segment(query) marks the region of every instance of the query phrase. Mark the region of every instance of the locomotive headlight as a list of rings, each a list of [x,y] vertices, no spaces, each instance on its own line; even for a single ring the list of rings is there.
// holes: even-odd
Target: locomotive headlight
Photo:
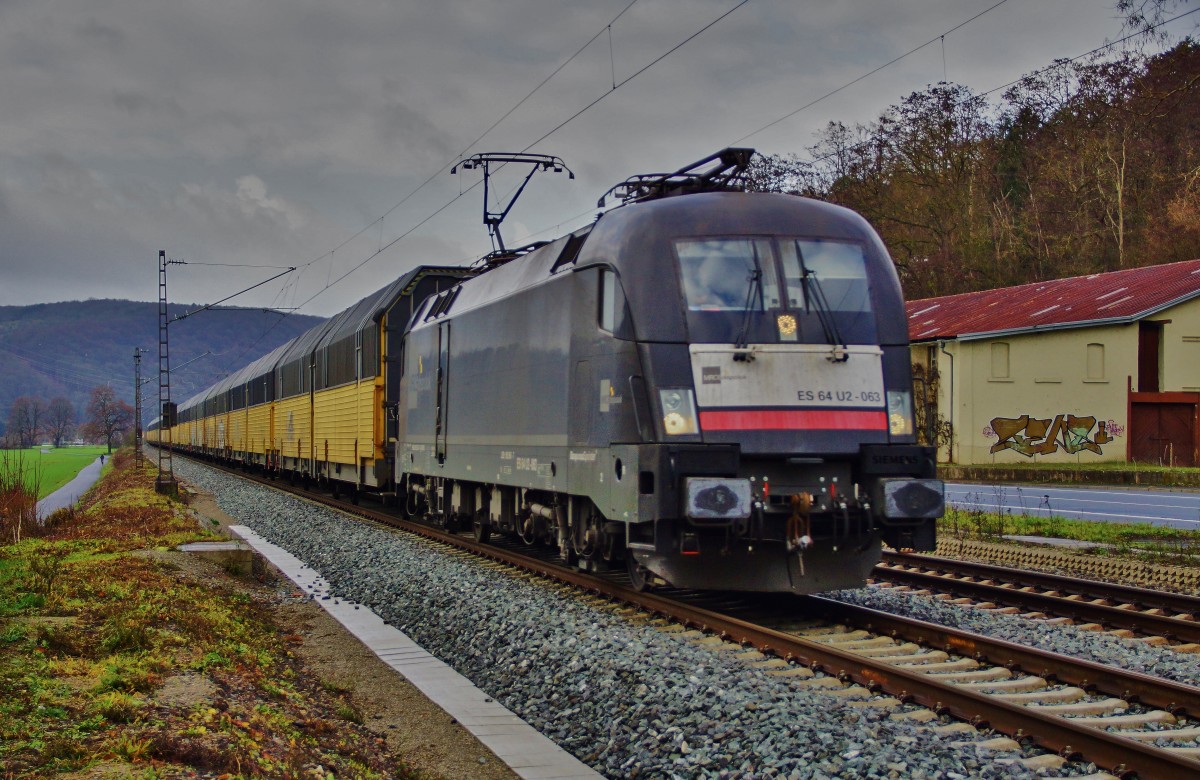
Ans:
[[[909,435],[913,434],[913,417],[911,393],[903,391],[887,391],[887,410],[890,434],[894,436]]]
[[[688,388],[668,388],[660,390],[660,400],[663,416],[663,427],[667,435],[679,435],[694,434],[699,433],[693,391]]]
[[[795,316],[790,314],[779,314],[776,319],[779,336],[782,341],[796,341],[797,337],[798,323]]]

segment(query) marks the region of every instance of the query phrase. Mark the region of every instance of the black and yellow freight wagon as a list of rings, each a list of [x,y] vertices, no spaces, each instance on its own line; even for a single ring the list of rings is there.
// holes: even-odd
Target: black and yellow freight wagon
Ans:
[[[290,479],[314,480],[350,491],[367,490],[388,493],[392,491],[396,390],[388,387],[386,365],[399,359],[403,331],[417,306],[426,298],[448,288],[475,272],[462,267],[420,267],[305,333],[228,376],[178,405],[176,423],[167,433],[156,419],[145,432],[147,441],[156,444],[170,442],[175,449],[216,460],[252,467]]]

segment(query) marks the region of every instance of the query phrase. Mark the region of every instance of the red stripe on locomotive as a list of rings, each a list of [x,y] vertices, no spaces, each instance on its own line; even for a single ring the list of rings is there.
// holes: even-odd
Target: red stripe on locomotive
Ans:
[[[739,410],[735,411],[700,411],[700,428],[705,431],[763,430],[888,430],[888,419],[885,411],[805,410]]]

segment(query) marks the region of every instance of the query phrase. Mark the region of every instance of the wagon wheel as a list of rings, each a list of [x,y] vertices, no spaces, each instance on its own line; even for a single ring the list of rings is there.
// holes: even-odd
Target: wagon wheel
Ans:
[[[650,574],[648,570],[638,562],[632,553],[627,551],[626,556],[627,571],[630,579],[630,586],[632,590],[639,592],[644,592],[650,589]]]
[[[473,535],[476,542],[481,544],[486,543],[490,540],[491,532],[491,528],[484,519],[481,513],[476,513],[472,522]]]
[[[559,559],[567,566],[575,566],[581,558],[574,548],[572,540],[569,537],[565,542],[559,545]]]
[[[518,517],[517,524],[518,535],[522,542],[527,546],[532,546],[537,543],[536,528],[536,520],[530,511],[525,511],[522,515]]]
[[[402,492],[399,498],[403,517],[407,519],[415,519],[423,517],[428,510],[427,502],[413,489],[407,474],[402,483]]]
[[[590,560],[596,560],[599,556],[603,535],[603,528],[604,518],[593,507],[589,507],[585,517],[576,525],[571,528],[571,542],[574,552],[579,559]]]

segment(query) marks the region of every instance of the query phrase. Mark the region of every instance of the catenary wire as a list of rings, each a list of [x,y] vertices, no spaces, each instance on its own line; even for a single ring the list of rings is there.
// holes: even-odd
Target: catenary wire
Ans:
[[[1114,41],[1107,42],[1095,48],[1066,60],[1055,60],[1052,64],[1033,71],[1020,78],[972,96],[969,100],[976,100],[980,97],[984,97],[1019,83],[1026,78],[1060,67],[1067,62],[1074,62],[1113,47],[1117,46],[1134,38],[1146,35],[1153,31],[1175,22],[1196,12],[1200,12],[1200,8],[1193,8],[1193,10],[1185,12],[1145,29],[1133,32]],[[836,89],[810,102],[788,114],[753,131],[736,140],[731,144],[736,144],[761,132],[769,127],[777,124],[781,121],[790,118],[803,110],[812,106],[828,97],[832,96],[870,76],[899,61],[927,46],[931,43],[971,22],[986,13],[1003,4],[1006,0],[1002,0],[978,13],[973,17],[955,26],[937,37],[914,48],[881,66],[840,86]],[[580,214],[557,221],[555,225],[574,222],[596,210],[590,208],[580,212]],[[814,164],[828,160],[842,152],[830,152],[830,154],[812,158],[802,164]],[[544,228],[535,233],[530,233],[523,240],[528,240],[545,233],[551,232],[552,228]],[[869,142],[851,145],[851,149],[855,149]]]
[[[734,7],[726,11],[674,46],[661,55],[626,78],[617,83],[614,87],[602,94],[540,137],[524,147],[521,152],[526,152],[530,149],[557,132],[609,96],[618,89],[636,78],[666,58],[749,2],[751,0],[741,0]],[[400,240],[410,234],[416,229],[457,200],[463,195],[478,186],[478,182],[462,192],[441,208],[406,232],[397,237],[377,251],[373,253],[351,269],[334,280],[297,307],[302,308],[318,296],[369,261]],[[443,171],[453,163],[448,163],[419,186],[418,190],[430,182]],[[414,190],[388,212],[384,216],[391,213],[396,208],[415,194],[417,190]],[[630,3],[615,17],[614,21],[627,11],[634,3]],[[571,60],[586,48],[586,44],[571,57]],[[477,143],[484,136],[482,135],[471,144]],[[599,37],[599,32],[589,43]],[[339,248],[352,239],[349,239],[337,248]],[[532,91],[522,101],[527,100]],[[356,237],[367,229],[365,227]],[[1000,0],[1005,3],[1008,0]]]
[[[523,153],[552,135],[610,95],[617,89],[641,75],[749,2],[749,0],[741,0],[737,4],[714,19],[658,57],[623,80],[543,135],[523,148]],[[476,182],[412,227],[382,246],[336,278],[294,308],[301,309],[316,298],[439,214],[464,195],[480,185]],[[406,196],[379,219],[383,219],[420,190],[453,163],[448,163]],[[301,267],[307,267],[343,247],[379,220],[375,220],[338,246]],[[573,59],[601,34],[603,29],[566,61]],[[552,77],[553,73],[520,101],[526,100]],[[612,20],[615,21],[633,6],[632,1]],[[503,118],[472,142],[476,143],[496,126]],[[263,335],[265,337],[276,325],[272,325]],[[566,63],[565,61],[554,73],[558,72]],[[516,110],[515,106],[505,116]]]
[[[733,143],[738,143],[798,113],[884,69],[939,40],[1004,4],[1008,0],[1000,0],[970,18],[907,52],[776,120],[753,131]],[[526,151],[555,133],[596,105],[618,88],[631,81],[746,4],[750,0],[743,0],[736,5],[642,68],[623,80],[543,135],[522,150]],[[477,186],[477,182],[412,227],[376,250],[294,308],[302,308],[324,292],[356,271],[368,262],[418,229]],[[606,25],[532,90],[474,141],[472,145],[480,140],[509,116],[594,41],[607,29]],[[381,216],[333,249],[301,267],[302,269],[332,254],[394,211],[445,170],[452,163],[447,163],[435,173]],[[1191,14],[1200,9],[1196,9],[1175,17],[1147,30],[1136,33],[1092,50],[1083,57],[1146,33]],[[293,293],[298,290],[298,279],[284,284],[284,290],[290,286]],[[589,213],[593,210],[589,209],[567,220],[559,220],[556,224],[572,221]],[[279,325],[277,321],[265,331],[256,344]],[[1019,82],[1018,80],[980,94],[985,95]],[[612,21],[619,19],[637,0],[626,6]],[[550,228],[529,235],[528,238],[548,232]]]
[[[636,78],[708,30],[748,3],[750,0],[741,0],[735,6],[726,11],[679,43],[632,74],[619,82],[613,87],[589,103],[543,135],[522,149],[524,153],[557,132],[612,94],[618,89]]]
[[[940,40],[944,41],[944,37],[958,30],[1008,2],[1008,0],[1000,0],[991,6],[979,12],[963,22],[875,68],[836,88],[816,98],[786,114],[733,141],[730,145],[736,145],[749,138],[772,127],[866,79]]]
[[[548,82],[576,58],[629,10],[639,0],[631,0],[620,12],[569,57],[561,63],[547,76],[499,118],[467,145],[452,159],[446,162],[432,174],[381,215],[344,240],[332,249],[315,258],[301,267],[310,266],[341,249],[390,215],[449,168],[471,148],[485,137],[525,103]]]
[[[1000,0],[964,21],[924,43],[806,104],[762,127],[734,141],[730,145],[734,145],[765,130],[883,70],[899,62],[905,58],[939,40],[944,41],[945,36],[958,30],[1009,1]],[[745,0],[642,69],[620,82],[615,84],[614,88],[582,109],[522,151],[526,151],[558,130],[603,99],[616,89],[634,78],[745,4]],[[573,217],[555,223],[571,222],[594,211],[590,208]],[[527,235],[525,240],[549,232],[550,228]]]
[[[1056,60],[1049,65],[1035,70],[1019,78],[988,90],[974,94],[965,99],[954,104],[955,109],[971,102],[1016,85],[1028,78],[1060,68],[1064,65],[1079,61],[1138,37],[1144,36],[1156,30],[1200,11],[1200,7],[1183,13],[1145,29],[1141,29],[1113,41],[1107,42],[1088,51],[1070,58]],[[870,140],[851,145],[846,149],[833,152],[806,160],[802,164],[811,166],[830,159],[849,150],[855,150],[872,144]]]

